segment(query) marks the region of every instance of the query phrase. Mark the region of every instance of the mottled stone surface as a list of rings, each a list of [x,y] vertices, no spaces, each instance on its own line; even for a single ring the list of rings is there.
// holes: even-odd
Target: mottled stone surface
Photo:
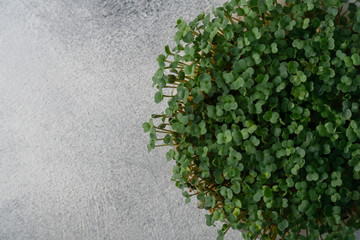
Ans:
[[[152,75],[157,69],[156,56],[163,52],[163,46],[171,42],[175,32],[174,25],[180,15],[189,21],[203,10],[210,11],[212,5],[218,5],[225,1],[195,0],[168,1],[162,0],[82,0],[60,1],[32,0],[0,0],[0,240],[47,240],[66,239],[87,240],[91,239],[172,240],[194,239],[203,240],[216,239],[216,229],[205,226],[204,212],[195,207],[195,202],[186,205],[180,192],[170,180],[172,164],[165,160],[165,148],[147,153],[148,136],[142,132],[141,124],[148,119],[151,113],[158,112],[162,107],[153,103]],[[229,231],[226,239],[241,239],[239,232]]]

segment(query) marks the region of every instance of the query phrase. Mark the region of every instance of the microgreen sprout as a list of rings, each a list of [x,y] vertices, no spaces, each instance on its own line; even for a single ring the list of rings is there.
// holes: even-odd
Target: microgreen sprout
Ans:
[[[157,147],[170,146],[166,159],[175,161],[172,179],[182,191],[187,203],[193,196],[197,199],[199,208],[208,210],[205,217],[208,227],[219,221],[224,224],[218,231],[217,240],[223,239],[229,228],[242,230],[244,239],[342,239],[355,240],[354,231],[360,227],[360,8],[355,4],[340,0],[286,0],[283,5],[274,0],[232,0],[213,10],[213,17],[203,12],[188,24],[181,18],[177,21],[174,48],[166,46],[164,54],[160,54],[157,59],[159,68],[152,78],[153,84],[157,89],[154,99],[156,103],[168,100],[166,109],[143,124],[144,131],[150,134],[149,151]]]

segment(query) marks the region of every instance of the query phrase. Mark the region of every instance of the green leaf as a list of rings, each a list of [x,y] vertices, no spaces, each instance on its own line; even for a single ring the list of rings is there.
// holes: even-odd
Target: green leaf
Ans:
[[[308,18],[306,18],[303,20],[302,29],[304,29],[308,28],[309,22],[310,24],[310,19]]]
[[[327,13],[335,17],[338,13],[338,9],[331,6],[329,8],[328,6]]]
[[[216,239],[217,240],[224,240],[224,232],[221,230],[219,230],[217,231],[218,235]]]
[[[333,179],[331,182],[331,186],[334,187],[341,186],[342,184],[342,180],[340,179]]]
[[[282,39],[286,38],[285,37],[285,31],[281,29],[277,31],[276,31],[274,35],[275,35],[275,38]]]
[[[301,212],[305,212],[308,208],[310,206],[310,202],[307,200],[303,200],[299,206],[298,205],[298,210]]]
[[[271,188],[267,186],[264,186],[263,189],[263,196],[266,198],[272,198],[273,196],[273,194]]]
[[[167,152],[166,157],[168,161],[169,161],[174,158],[175,154],[175,151],[172,149],[171,149]]]
[[[277,123],[278,120],[280,115],[278,114],[280,113],[274,112],[271,114],[270,122],[274,124]]]
[[[189,33],[188,31],[186,35],[185,33],[185,35],[182,39],[184,42],[189,43],[193,42],[194,40],[193,34],[189,31]]]
[[[223,77],[225,81],[225,82],[229,84],[229,83],[233,82],[234,78],[234,76],[232,72],[223,72]]]
[[[232,135],[230,130],[226,130],[224,133],[225,139],[225,143],[233,141],[232,140]]]
[[[281,82],[276,88],[276,92],[280,92],[284,89],[286,88],[286,83],[285,82]]]
[[[353,61],[351,57],[346,56],[344,59],[345,65],[347,67],[352,67],[353,65]]]
[[[352,85],[352,81],[351,78],[350,78],[346,76],[342,76],[341,78],[341,82],[348,86],[351,86]]]
[[[312,216],[316,213],[316,209],[317,210],[315,205],[311,205],[306,211],[307,212],[305,212],[307,216]]]
[[[237,107],[238,106],[236,102],[226,102],[224,105],[224,110],[227,111],[235,110]]]
[[[239,199],[235,199],[234,202],[235,206],[238,208],[242,208],[242,203]]]
[[[151,139],[150,143],[147,145],[148,151],[149,152],[153,149],[155,148],[155,140]]]
[[[288,221],[285,219],[278,224],[278,228],[280,231],[284,231],[289,225]]]
[[[253,197],[254,201],[259,202],[260,201],[262,196],[263,196],[263,191],[260,189],[258,189],[258,191],[256,193]]]
[[[202,135],[206,134],[207,130],[205,121],[201,121],[199,124],[200,130],[201,135]]]
[[[177,116],[177,117],[182,124],[187,125],[189,121],[188,116],[184,115],[181,113],[180,112]]]
[[[248,41],[250,43],[255,41],[256,39],[256,38],[255,34],[251,31],[246,31],[248,32],[245,32],[244,36],[246,41]]]
[[[286,180],[287,186],[289,187],[293,187],[295,185],[293,179],[288,177]]]
[[[241,190],[241,186],[239,182],[237,182],[231,186],[231,190],[236,194],[239,194]]]
[[[255,63],[256,64],[260,64],[262,60],[261,61],[261,57],[260,54],[255,52],[255,53],[252,54],[252,57]]]
[[[257,40],[261,38],[261,33],[260,33],[258,28],[256,27],[255,26],[252,30],[252,31],[254,35]]]
[[[231,41],[232,40],[234,36],[234,32],[232,31],[225,31],[224,36],[227,41]]]
[[[195,49],[192,47],[190,47],[189,45],[185,47],[185,51],[184,49],[186,55],[193,57],[195,53]]]
[[[200,92],[200,88],[196,87],[194,87],[193,89],[192,87],[191,94],[193,96],[193,100],[195,103],[199,103],[204,99],[204,95]]]
[[[171,55],[172,54],[168,45],[167,46],[166,44],[165,49],[166,54]]]
[[[215,199],[213,196],[206,196],[205,198],[205,202],[204,206],[206,207],[210,207],[209,208],[213,206]]]
[[[232,84],[231,82],[230,89],[233,90],[238,90],[243,87],[244,87],[245,83],[244,79],[241,77],[237,78]]]
[[[352,194],[352,199],[356,201],[360,199],[360,193],[358,191],[354,191]]]
[[[323,154],[330,154],[331,153],[331,149],[329,144],[324,144],[323,149]]]
[[[287,208],[288,206],[288,199],[284,198],[282,200],[282,206],[283,208]]]
[[[154,98],[155,103],[159,103],[163,100],[163,96],[162,92],[156,92]]]
[[[145,124],[144,122],[142,126],[145,133],[150,131],[151,127],[151,125],[147,122],[145,122]]]
[[[227,190],[227,197],[230,201],[233,197],[233,193],[231,189],[229,187]]]
[[[249,134],[247,130],[248,129],[241,129],[241,131],[240,131],[242,135],[242,137],[245,141],[249,136]]]
[[[209,93],[210,90],[212,85],[211,82],[211,76],[206,73],[204,73],[199,76],[200,86],[200,90],[206,93]]]
[[[234,158],[236,157],[230,156],[227,158],[227,164],[230,166],[235,167],[237,166],[239,162],[238,159]]]
[[[161,62],[165,61],[166,57],[162,54],[160,54],[157,58],[156,60],[159,62]]]
[[[342,119],[347,120],[349,120],[351,118],[352,114],[351,110],[347,109],[341,114]]]
[[[238,222],[237,218],[236,217],[233,213],[230,213],[228,217],[229,223],[234,224]]]
[[[278,51],[277,44],[276,43],[272,43],[271,46],[271,52],[273,53],[277,53]]]
[[[206,221],[206,225],[208,226],[212,226],[213,225],[212,216],[208,214],[205,215]]]
[[[359,33],[360,33],[360,23],[355,23],[353,27],[353,31]]]
[[[223,133],[219,133],[216,135],[217,141],[218,144],[222,144],[225,143],[224,138],[224,134]]]
[[[312,190],[309,190],[309,194],[310,200],[314,202],[318,200],[319,196],[314,189],[310,189]]]
[[[337,58],[341,59],[339,60],[344,60],[346,56],[346,54],[344,54],[341,50],[337,50],[336,53]]]
[[[306,177],[307,180],[310,181],[317,181],[319,178],[319,174],[315,172],[310,172],[312,173],[308,173]]]
[[[287,65],[284,61],[280,66],[279,69],[281,79],[282,78],[287,78],[288,76],[287,69]]]
[[[191,64],[193,65],[186,65],[184,69],[184,71],[186,75],[190,75],[193,76],[194,74],[194,72],[196,68],[196,64]]]
[[[358,138],[357,134],[355,132],[352,128],[348,127],[346,131],[346,136],[350,142],[355,142]]]
[[[332,202],[336,202],[340,200],[341,198],[340,194],[338,193],[334,193],[336,194],[331,195],[331,200]]]
[[[360,64],[360,55],[358,54],[353,54],[351,57],[352,60],[354,65],[357,66],[359,66]]]
[[[306,87],[302,84],[297,87],[296,87],[292,90],[292,94],[294,97],[300,99],[298,100],[303,100],[309,96],[309,92],[307,92]]]
[[[240,73],[238,72],[242,72],[246,70],[247,68],[247,64],[245,60],[242,59],[240,60],[239,61],[234,63],[233,67],[234,71]]]
[[[299,63],[295,61],[290,61],[288,64],[287,69],[288,67],[288,72],[294,74],[298,73],[297,72],[297,69],[299,65]]]
[[[335,131],[335,129],[332,122],[327,122],[325,125],[325,127],[328,133],[334,133]]]
[[[295,39],[292,44],[292,46],[298,49],[302,49],[304,46],[304,41],[299,39]]]
[[[252,136],[251,135],[250,140],[253,144],[254,146],[258,146],[260,144],[260,140],[255,137],[256,136]]]

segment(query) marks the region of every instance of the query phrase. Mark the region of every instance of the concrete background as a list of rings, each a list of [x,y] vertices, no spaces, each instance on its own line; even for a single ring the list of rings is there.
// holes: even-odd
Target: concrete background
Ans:
[[[147,153],[148,136],[142,132],[141,124],[149,119],[151,113],[157,113],[163,109],[162,105],[154,105],[151,76],[157,70],[156,57],[163,52],[163,47],[172,42],[176,20],[182,15],[188,22],[203,10],[210,11],[212,5],[218,6],[225,1],[197,0],[168,1],[164,0],[77,0],[65,1],[27,0],[0,0],[0,240],[105,239],[129,239],[134,240],[151,239],[195,239],[204,240],[216,238],[216,229],[205,226],[205,212],[196,208],[195,201],[186,205],[180,191],[170,180],[173,163],[165,161],[166,148]],[[241,239],[239,232],[229,230],[226,240]]]

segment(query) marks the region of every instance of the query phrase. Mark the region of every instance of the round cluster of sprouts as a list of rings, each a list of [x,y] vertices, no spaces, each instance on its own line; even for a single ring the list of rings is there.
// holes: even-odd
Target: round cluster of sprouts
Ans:
[[[212,11],[215,17],[203,13],[188,24],[182,19],[178,20],[174,48],[165,47],[165,53],[158,56],[159,69],[153,77],[153,83],[156,88],[155,103],[168,99],[166,110],[158,114],[153,114],[151,119],[143,124],[144,131],[150,133],[149,151],[158,146],[171,146],[165,157],[169,160],[175,160],[172,177],[188,202],[193,195],[197,198],[199,207],[208,210],[205,223],[211,227],[217,220],[223,223],[216,239],[221,240],[230,228],[242,230],[244,239],[342,239],[355,240],[354,231],[360,228],[360,37],[360,9],[356,4],[338,0],[287,0],[284,5],[272,0],[233,0]]]

